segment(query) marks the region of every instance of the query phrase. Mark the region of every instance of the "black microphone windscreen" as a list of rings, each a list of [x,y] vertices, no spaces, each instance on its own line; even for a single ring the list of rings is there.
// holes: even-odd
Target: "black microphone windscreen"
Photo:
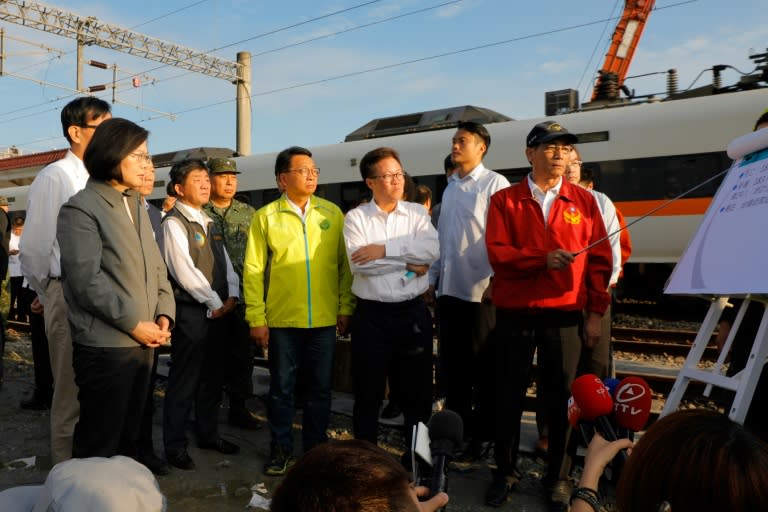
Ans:
[[[463,422],[461,416],[456,412],[446,409],[433,414],[428,423],[429,435],[434,452],[434,445],[439,445],[443,446],[447,445],[451,446],[455,449],[461,447],[463,442]]]

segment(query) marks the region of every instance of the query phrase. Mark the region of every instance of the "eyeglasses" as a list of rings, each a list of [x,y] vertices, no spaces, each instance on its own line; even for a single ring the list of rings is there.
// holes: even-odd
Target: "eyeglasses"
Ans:
[[[86,124],[82,125],[78,125],[82,128],[87,128],[94,129],[94,131],[97,127],[98,129],[98,125],[92,125]]]
[[[306,178],[311,176],[316,178],[320,173],[320,169],[316,167],[312,168],[305,168],[293,169],[289,169],[289,172],[293,172],[301,175]]]
[[[580,160],[574,160],[569,163],[568,166],[579,166],[579,168],[582,164],[582,161]]]
[[[544,152],[549,155],[554,155],[557,150],[561,154],[566,153],[570,153],[575,148],[571,145],[566,145],[548,144],[542,146]]]
[[[144,163],[148,164],[152,164],[152,157],[150,154],[146,153],[139,153],[135,152],[133,153],[129,153],[129,156],[131,156],[137,160]]]
[[[404,179],[405,173],[400,172],[398,173],[391,173],[375,176],[371,176],[368,178],[375,179],[381,179],[386,182],[391,183],[397,180]]]

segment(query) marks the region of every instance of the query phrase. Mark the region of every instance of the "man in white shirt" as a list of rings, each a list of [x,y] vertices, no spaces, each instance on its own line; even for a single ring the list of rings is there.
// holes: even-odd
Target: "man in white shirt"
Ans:
[[[19,257],[19,250],[21,235],[23,231],[24,223],[23,217],[13,217],[11,228],[11,232],[9,246],[8,271],[10,283],[10,306],[8,316],[8,320],[27,321],[29,313],[29,305],[24,303],[24,295],[22,292],[22,286],[24,278],[21,269],[21,265]]]
[[[109,103],[91,96],[77,98],[64,107],[61,114],[62,130],[71,147],[64,158],[49,165],[39,172],[29,189],[26,211],[25,234],[20,246],[20,255],[22,271],[30,286],[38,295],[37,299],[45,308],[44,317],[54,380],[54,392],[51,409],[51,452],[53,465],[72,457],[72,437],[79,415],[79,406],[72,362],[72,343],[67,315],[67,307],[62,290],[59,246],[56,240],[56,223],[60,207],[74,194],[84,188],[89,175],[82,161],[86,148],[99,124],[111,116]]]
[[[413,426],[420,421],[426,423],[431,413],[432,383],[432,324],[431,315],[422,297],[428,288],[427,269],[439,256],[438,236],[425,209],[419,204],[402,201],[405,176],[397,151],[390,148],[377,148],[366,154],[360,162],[360,173],[373,194],[371,201],[348,212],[344,224],[344,237],[353,277],[352,292],[358,298],[352,324],[352,372],[355,390],[353,417],[354,437],[377,443],[378,414],[383,398],[386,379],[390,376],[390,385],[404,392],[398,397],[404,416],[404,434],[409,441]]]
[[[218,412],[221,400],[227,352],[217,344],[231,341],[217,336],[222,329],[218,322],[229,322],[228,314],[235,310],[239,299],[239,280],[225,249],[222,236],[217,231],[214,223],[202,209],[210,198],[210,180],[207,166],[200,160],[192,159],[177,163],[170,169],[168,193],[178,198],[174,206],[163,219],[163,251],[176,301],[176,320],[171,348],[172,365],[169,374],[164,404],[163,436],[167,462],[180,469],[191,470],[196,466],[187,451],[186,423],[194,402],[197,442],[198,448],[214,450],[227,455],[239,453],[239,446],[220,437],[218,430]]]
[[[486,215],[491,196],[496,192],[509,186],[508,180],[503,176],[484,167],[482,161],[491,143],[491,136],[483,125],[473,122],[460,122],[452,141],[451,158],[457,170],[451,177],[442,197],[442,204],[438,227],[441,257],[429,270],[430,291],[438,284],[437,290],[439,315],[440,355],[442,386],[446,394],[446,407],[460,414],[464,422],[464,436],[473,440],[469,452],[476,452],[479,448],[478,442],[491,439],[490,426],[492,419],[483,419],[483,401],[489,399],[482,379],[488,376],[487,365],[484,359],[486,340],[495,322],[495,310],[489,299],[492,271],[488,260],[485,242]]]

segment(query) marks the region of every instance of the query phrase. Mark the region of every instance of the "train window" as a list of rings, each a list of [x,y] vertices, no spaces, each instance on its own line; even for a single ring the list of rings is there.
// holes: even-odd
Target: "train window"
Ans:
[[[530,173],[531,169],[529,166],[525,168],[507,169],[498,169],[495,171],[505,176],[509,180],[510,184],[515,184],[521,181]]]
[[[579,144],[599,142],[602,142],[610,140],[609,131],[600,131],[598,132],[593,132],[581,133],[577,134]]]
[[[608,195],[614,202],[623,201],[656,200],[673,198],[695,187],[728,167],[730,162],[724,152],[709,153],[600,162],[595,162],[596,189]],[[684,197],[691,198],[710,197],[714,194],[723,178],[721,178],[690,192]]]

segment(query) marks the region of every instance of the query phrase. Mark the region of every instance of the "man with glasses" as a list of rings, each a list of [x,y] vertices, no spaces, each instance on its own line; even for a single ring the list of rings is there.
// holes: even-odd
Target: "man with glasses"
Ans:
[[[214,158],[208,161],[211,178],[211,187],[210,200],[203,209],[213,221],[221,235],[234,269],[242,284],[242,271],[248,233],[253,215],[255,211],[253,207],[236,199],[239,173],[235,159],[230,158]],[[246,407],[246,400],[253,394],[252,383],[254,347],[250,339],[248,326],[244,318],[244,304],[239,304],[226,321],[221,322],[223,329],[219,336],[228,340],[225,349],[229,352],[227,390],[229,401],[228,421],[231,425],[241,428],[253,430],[261,428],[261,424]]]
[[[470,442],[465,454],[464,460],[473,460],[481,454],[483,442],[490,440],[489,427],[493,420],[488,415],[493,407],[488,401],[488,363],[485,356],[486,339],[495,322],[494,308],[489,299],[492,271],[488,261],[484,239],[488,204],[494,193],[509,186],[508,180],[503,176],[486,168],[482,162],[490,147],[491,137],[484,125],[473,122],[460,122],[452,140],[451,158],[456,171],[448,180],[448,185],[443,193],[441,212],[438,227],[441,257],[431,266],[429,273],[429,295],[433,294],[437,283],[437,307],[439,312],[440,362],[442,386],[446,396],[446,407],[457,412],[464,422],[464,435]]]
[[[520,477],[516,467],[522,415],[526,391],[529,384],[534,352],[536,352],[540,386],[544,387],[549,437],[546,474],[542,482],[550,494],[550,509],[567,510],[569,496],[563,462],[568,431],[567,402],[581,347],[579,328],[583,312],[587,311],[584,326],[585,343],[594,343],[599,339],[601,319],[610,301],[607,290],[612,268],[611,249],[597,202],[589,192],[563,178],[577,137],[555,122],[547,121],[535,125],[526,138],[526,156],[532,167],[531,173],[519,183],[494,195],[490,201],[485,241],[494,276],[492,300],[496,307],[496,326],[488,341],[494,365],[490,372],[495,378],[497,414],[494,452],[497,466],[493,473],[493,480],[486,493],[486,505],[500,507]]]
[[[419,421],[427,423],[431,412],[432,384],[432,324],[431,315],[422,297],[428,286],[427,270],[440,254],[437,233],[426,210],[419,204],[402,200],[405,177],[398,154],[394,149],[383,147],[368,152],[360,161],[360,172],[365,184],[372,192],[372,201],[347,212],[344,225],[344,236],[353,276],[352,292],[358,298],[352,326],[352,369],[355,399],[353,413],[354,437],[377,444],[378,412],[383,399],[386,379],[390,376],[390,389],[402,390],[397,398],[404,415],[404,434],[409,446],[413,428]]]
[[[264,473],[271,476],[284,474],[294,462],[293,443],[294,398],[298,371],[303,372],[308,390],[303,412],[302,438],[304,452],[326,441],[330,413],[333,358],[337,332],[345,335],[354,309],[354,298],[350,290],[352,280],[342,234],[344,217],[340,209],[329,201],[315,196],[320,170],[315,164],[309,149],[293,146],[278,153],[275,165],[276,180],[284,194],[255,212],[247,242],[243,274],[246,315],[251,337],[258,345],[269,349],[270,385],[268,404],[268,420],[271,438],[269,459],[264,467]]]
[[[83,161],[84,153],[98,125],[105,120],[111,118],[110,104],[97,98],[88,96],[75,99],[66,105],[61,112],[62,132],[71,146],[65,157],[47,166],[39,172],[29,189],[26,211],[25,234],[21,242],[20,257],[23,275],[27,278],[29,285],[37,294],[37,299],[44,308],[44,317],[54,381],[54,391],[51,408],[51,452],[53,465],[72,457],[72,444],[74,428],[79,416],[79,406],[72,362],[72,343],[67,315],[68,310],[61,284],[60,251],[56,236],[56,223],[60,208],[73,195],[84,188],[89,176]]]

